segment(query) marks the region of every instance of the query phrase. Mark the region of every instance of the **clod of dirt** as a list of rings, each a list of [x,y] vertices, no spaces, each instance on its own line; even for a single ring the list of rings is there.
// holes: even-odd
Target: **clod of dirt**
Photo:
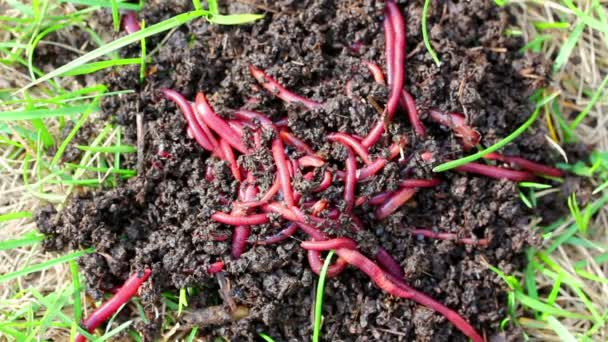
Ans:
[[[265,8],[233,3],[223,11],[259,12],[261,8],[273,9],[257,24],[233,27],[213,26],[201,20],[179,27],[152,58],[151,73],[141,87],[138,82],[138,70],[126,68],[109,73],[104,80],[111,90],[138,89],[137,94],[105,98],[102,107],[105,115],[123,126],[125,143],[136,144],[136,114],[144,115],[145,137],[143,173],[114,189],[76,195],[59,214],[49,207],[38,214],[39,229],[48,236],[44,247],[54,250],[94,246],[98,252],[80,259],[90,292],[98,299],[103,291],[120,284],[133,271],[147,265],[154,271],[141,296],[148,308],[159,305],[161,291],[193,286],[208,289],[190,301],[193,310],[204,310],[221,302],[216,279],[205,272],[209,265],[220,258],[226,262],[225,277],[229,280],[231,298],[249,313],[235,321],[225,311],[219,324],[203,327],[202,333],[234,340],[253,340],[261,330],[278,340],[308,340],[312,328],[310,316],[315,279],[295,238],[279,245],[251,247],[239,260],[230,260],[229,242],[217,239],[232,230],[209,219],[214,210],[231,210],[226,204],[235,199],[237,187],[226,164],[210,157],[185,134],[186,124],[178,109],[157,92],[162,86],[176,89],[192,100],[197,90],[205,92],[219,113],[228,117],[230,109],[242,107],[251,97],[259,100],[247,107],[262,111],[274,119],[288,116],[290,129],[316,149],[336,160],[344,160],[344,152],[319,138],[335,130],[365,135],[380,115],[365,99],[385,100],[389,90],[374,83],[363,62],[369,60],[384,64],[384,41],[381,22],[384,4],[378,1],[268,1]],[[534,107],[526,99],[540,84],[525,74],[546,75],[546,64],[518,53],[522,41],[503,35],[511,17],[488,1],[439,2],[428,18],[431,38],[443,64],[437,68],[422,45],[420,26],[422,1],[406,2],[408,60],[406,88],[414,95],[431,139],[424,141],[415,138],[404,113],[398,113],[390,133],[409,137],[405,154],[411,157],[406,166],[392,163],[360,190],[364,194],[393,189],[403,176],[430,177],[432,165],[463,155],[456,137],[425,119],[428,108],[465,112],[468,122],[481,133],[485,145],[492,144],[521,124]],[[508,272],[521,268],[521,252],[534,238],[528,227],[530,213],[519,202],[516,184],[450,172],[439,175],[444,182],[437,188],[420,190],[408,204],[384,221],[376,221],[366,205],[358,212],[368,231],[352,237],[369,250],[380,243],[401,262],[408,283],[454,309],[491,337],[505,313],[505,283],[482,265],[482,259]],[[392,299],[371,285],[368,278],[353,269],[328,282],[323,308],[324,316],[323,335],[326,340],[441,341],[465,340],[444,318],[410,301]],[[250,62],[264,69],[289,89],[325,104],[313,111],[285,104],[258,88],[248,69]],[[446,232],[492,239],[488,248],[467,247],[447,241],[433,241],[410,236],[410,227],[436,227]],[[542,128],[535,126],[506,148],[506,154],[518,154],[536,161],[547,157],[547,148]],[[175,6],[156,1],[141,13],[148,25],[186,10],[191,2],[183,1]],[[241,165],[273,165],[266,149],[240,159]],[[342,199],[342,183],[337,181],[321,195],[333,202]],[[251,239],[262,238],[278,229],[272,225],[254,226]],[[136,324],[151,339],[160,329],[158,318],[148,325]],[[264,188],[273,183],[273,172],[255,175]],[[216,170],[213,182],[204,180],[207,165]],[[419,157],[423,151],[434,152],[433,160],[425,161]],[[344,90],[350,80],[354,97],[346,97]],[[162,37],[150,38],[149,49],[153,49]],[[127,167],[136,167],[133,156],[125,161]],[[138,55],[136,44],[125,53]],[[372,154],[387,153],[378,147]]]

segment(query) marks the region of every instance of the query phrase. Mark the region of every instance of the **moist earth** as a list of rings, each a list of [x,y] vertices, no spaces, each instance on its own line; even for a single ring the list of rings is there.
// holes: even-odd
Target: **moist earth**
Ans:
[[[236,198],[237,186],[226,163],[211,157],[186,134],[186,123],[180,111],[158,91],[163,87],[175,89],[192,101],[197,91],[203,91],[219,114],[229,118],[231,109],[245,107],[266,113],[273,119],[287,117],[292,131],[330,159],[330,166],[344,165],[345,151],[322,137],[337,130],[364,136],[380,115],[370,102],[384,103],[389,89],[376,84],[363,62],[373,61],[384,67],[383,1],[305,1],[237,1],[221,8],[224,13],[265,13],[264,18],[252,25],[218,26],[199,19],[177,28],[161,46],[165,34],[148,39],[148,51],[153,51],[144,83],[139,84],[139,68],[120,68],[107,73],[101,81],[112,90],[136,89],[135,93],[103,98],[103,117],[123,126],[123,143],[137,145],[137,115],[143,119],[140,163],[134,153],[123,160],[123,167],[139,168],[139,175],[113,188],[75,194],[61,211],[45,206],[37,215],[38,228],[48,236],[44,246],[51,251],[95,246],[96,252],[78,260],[87,279],[87,294],[99,300],[106,291],[120,285],[132,273],[149,266],[154,272],[142,289],[141,298],[149,323],[137,318],[135,326],[150,341],[159,333],[166,312],[161,293],[187,287],[198,288],[189,298],[188,314],[181,318],[185,333],[193,322],[201,327],[200,336],[220,336],[230,340],[256,340],[261,331],[281,342],[309,340],[316,277],[310,270],[299,242],[306,237],[301,235],[277,245],[249,247],[239,260],[230,259],[230,240],[231,228],[211,221],[210,216],[216,210],[230,211],[228,203]],[[368,183],[358,189],[360,195],[395,189],[400,178],[433,178],[432,167],[463,155],[458,138],[426,117],[429,108],[462,112],[482,136],[482,145],[489,146],[514,131],[534,110],[527,98],[542,85],[547,68],[540,58],[519,53],[523,41],[504,34],[513,18],[490,1],[435,1],[428,16],[430,38],[443,63],[437,67],[424,47],[421,32],[422,1],[399,2],[407,22],[406,88],[411,92],[430,135],[425,141],[415,137],[405,114],[398,112],[389,132],[371,152],[374,157],[386,153],[390,136],[402,135],[409,139],[403,154],[410,159],[406,165],[391,163]],[[500,332],[499,323],[506,315],[506,284],[484,265],[489,263],[508,273],[522,268],[524,248],[536,241],[529,222],[538,214],[522,206],[516,183],[451,172],[440,173],[441,185],[431,189],[421,189],[406,205],[382,222],[373,218],[373,207],[364,206],[355,210],[367,229],[365,234],[336,229],[331,233],[354,238],[368,256],[373,246],[382,245],[401,263],[408,283],[460,313],[487,337],[506,338],[517,336],[514,331]],[[372,284],[368,277],[352,267],[326,283],[322,337],[329,341],[463,341],[467,340],[445,318],[413,302],[388,296]],[[282,102],[260,88],[249,72],[249,63],[263,69],[294,92],[325,104],[319,110],[309,110]],[[542,127],[534,125],[503,151],[550,164],[555,162]],[[467,237],[490,238],[490,245],[484,248],[413,237],[407,231],[414,227],[426,227]],[[139,15],[149,25],[192,9],[190,1],[151,1]],[[239,163],[250,170],[262,163],[271,171],[274,165],[267,148],[261,148],[248,157],[239,157]],[[342,197],[342,182],[336,181],[321,196],[339,204]],[[251,240],[261,239],[281,228],[270,225],[253,226]],[[218,259],[227,263],[221,277],[207,275],[206,269]],[[262,191],[272,183],[273,172],[256,174]],[[110,12],[101,12],[98,24],[111,27]],[[127,56],[139,56],[139,45],[133,45],[121,52]],[[246,317],[233,321],[229,312],[232,304]],[[305,194],[311,185],[302,180],[295,186]],[[208,166],[216,171],[213,181],[204,180]],[[433,159],[425,162],[419,154],[433,151]],[[69,160],[77,159],[79,151],[70,151]],[[96,130],[89,128],[80,134],[89,136]],[[346,96],[347,82],[353,94]]]

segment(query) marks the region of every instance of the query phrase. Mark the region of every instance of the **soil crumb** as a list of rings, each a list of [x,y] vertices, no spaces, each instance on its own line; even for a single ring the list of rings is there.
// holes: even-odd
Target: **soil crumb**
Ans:
[[[230,259],[230,237],[232,229],[209,219],[215,210],[229,211],[238,189],[227,165],[209,156],[186,133],[186,124],[180,111],[158,91],[163,87],[175,89],[192,101],[197,91],[203,91],[220,115],[229,116],[232,109],[244,107],[261,111],[276,120],[287,116],[290,129],[337,164],[344,160],[344,151],[321,138],[336,130],[364,136],[380,115],[367,99],[385,101],[389,89],[376,84],[363,62],[373,61],[384,67],[383,2],[370,0],[354,1],[311,0],[307,1],[236,1],[222,8],[223,13],[264,13],[266,17],[253,25],[217,26],[200,19],[177,28],[152,57],[144,84],[140,85],[138,68],[122,68],[108,73],[102,81],[112,90],[137,89],[136,93],[104,98],[102,107],[105,117],[122,125],[124,143],[137,144],[136,116],[144,117],[144,156],[140,174],[115,188],[76,194],[61,212],[46,206],[36,215],[40,231],[49,235],[44,246],[51,251],[95,246],[97,252],[80,259],[90,295],[99,300],[104,292],[121,284],[132,272],[149,266],[154,272],[140,295],[150,323],[136,318],[136,326],[150,342],[162,329],[164,293],[189,286],[200,289],[189,297],[189,319],[212,316],[201,328],[200,336],[220,336],[232,341],[254,341],[261,331],[279,341],[308,341],[312,332],[311,314],[317,277],[311,272],[300,244],[303,234],[278,245],[250,246],[239,260]],[[518,53],[523,41],[503,34],[513,18],[487,0],[437,1],[429,14],[430,38],[443,63],[436,67],[423,45],[421,31],[422,1],[399,1],[407,22],[406,88],[413,94],[430,138],[417,140],[404,113],[398,113],[389,133],[409,138],[404,153],[410,160],[404,165],[392,163],[358,191],[363,194],[395,189],[400,178],[432,178],[432,166],[464,155],[456,136],[428,119],[428,108],[462,112],[482,136],[482,145],[489,146],[516,129],[534,109],[528,98],[540,86],[548,68],[541,59]],[[522,251],[536,239],[528,227],[534,214],[519,201],[517,184],[453,172],[444,172],[440,187],[419,190],[413,199],[386,220],[374,220],[371,206],[356,209],[366,228],[364,235],[343,231],[334,233],[352,236],[361,246],[384,246],[400,262],[409,284],[459,312],[487,337],[498,336],[499,321],[506,316],[506,286],[498,276],[483,266],[484,261],[510,273],[523,265]],[[323,339],[329,341],[467,341],[445,318],[413,302],[382,294],[360,271],[350,267],[338,277],[327,282],[323,310]],[[288,105],[260,89],[248,70],[249,63],[263,69],[292,91],[325,104],[321,109],[312,111]],[[551,164],[555,161],[540,126],[534,126],[503,151],[507,153]],[[426,227],[463,236],[491,239],[487,249],[414,237],[407,232],[414,227]],[[191,1],[152,1],[139,16],[149,25],[191,9]],[[238,162],[242,165],[274,165],[267,149],[262,149]],[[343,183],[337,180],[321,195],[332,202],[342,199]],[[252,241],[276,232],[281,228],[271,224],[252,227]],[[207,267],[221,259],[227,264],[220,278],[206,274]],[[384,139],[371,152],[374,157],[384,153],[391,142]],[[272,173],[257,175],[261,188],[272,184]],[[226,308],[232,305],[248,312],[234,320]],[[152,52],[165,36],[150,37],[147,48]],[[136,44],[122,51],[126,56],[139,56],[139,48]],[[136,168],[136,156],[126,157],[124,167]],[[212,182],[205,179],[207,167],[215,170]],[[433,160],[423,160],[421,152],[433,152]],[[110,14],[102,11],[98,20],[112,20]],[[296,185],[307,196],[305,183]],[[180,333],[189,333],[188,323]],[[347,83],[352,95],[346,96]]]

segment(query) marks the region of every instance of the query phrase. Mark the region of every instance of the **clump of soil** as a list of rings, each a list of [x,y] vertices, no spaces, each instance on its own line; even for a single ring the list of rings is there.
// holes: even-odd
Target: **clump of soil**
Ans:
[[[235,200],[237,186],[226,164],[208,156],[186,133],[186,124],[180,111],[157,91],[162,87],[173,88],[192,100],[197,91],[204,91],[217,111],[227,116],[230,109],[243,107],[251,97],[259,100],[247,107],[261,111],[276,119],[288,116],[290,129],[316,149],[324,152],[337,163],[344,159],[344,151],[322,139],[329,132],[342,131],[364,136],[380,115],[371,105],[354,98],[386,100],[389,89],[376,85],[363,62],[369,60],[384,66],[383,2],[311,0],[267,2],[264,8],[235,3],[222,10],[226,13],[267,11],[264,19],[252,25],[232,27],[215,26],[199,20],[178,28],[154,56],[145,83],[140,87],[138,70],[126,68],[111,72],[103,81],[113,90],[138,89],[137,94],[105,98],[102,108],[106,116],[123,125],[125,143],[137,144],[136,115],[144,116],[144,156],[139,176],[113,189],[75,195],[61,212],[45,207],[38,216],[39,229],[48,236],[45,247],[54,250],[94,246],[98,252],[80,259],[91,296],[99,298],[104,291],[120,284],[133,272],[147,266],[154,272],[141,293],[151,322],[136,324],[151,339],[159,330],[163,314],[154,319],[161,292],[190,286],[205,289],[190,300],[190,310],[220,305],[227,297],[249,310],[247,317],[231,323],[228,319],[207,323],[200,333],[235,340],[254,340],[261,330],[277,340],[309,340],[315,280],[297,238],[277,245],[251,247],[239,260],[230,260],[230,241],[216,241],[218,236],[231,235],[231,228],[212,221],[209,216],[216,210],[231,210],[218,200],[220,194]],[[367,193],[394,189],[403,176],[431,178],[433,165],[464,155],[456,137],[425,118],[429,108],[465,113],[471,125],[481,133],[483,145],[491,145],[519,126],[534,109],[526,98],[541,85],[533,75],[545,75],[543,62],[518,53],[522,41],[503,35],[512,18],[489,1],[477,0],[441,3],[429,16],[431,38],[443,64],[437,68],[422,45],[421,24],[422,1],[408,1],[405,7],[408,51],[406,87],[413,95],[431,136],[425,140],[416,139],[404,113],[398,113],[390,133],[409,136],[405,154],[411,157],[406,167],[393,163],[358,192]],[[419,191],[413,200],[387,219],[377,222],[366,205],[357,211],[367,228],[367,233],[334,232],[370,246],[381,244],[402,264],[408,283],[460,313],[488,337],[497,333],[499,321],[505,317],[505,286],[501,279],[481,265],[484,260],[510,273],[522,265],[521,251],[535,238],[528,228],[530,215],[518,199],[517,184],[447,171],[438,187]],[[393,299],[374,287],[366,276],[351,268],[326,284],[323,335],[326,340],[401,340],[433,341],[466,340],[446,319],[411,301]],[[288,105],[258,88],[247,67],[251,63],[265,70],[291,90],[325,104],[321,110],[310,111]],[[505,153],[551,163],[542,128],[533,127],[505,149]],[[486,249],[412,237],[407,230],[413,227],[435,227],[442,231],[492,240]],[[190,9],[190,1],[153,3],[140,14],[150,24]],[[218,292],[218,280],[206,273],[208,265],[220,259],[226,262],[223,298]],[[267,149],[240,159],[241,165],[273,165]],[[342,183],[336,180],[322,196],[337,203],[342,197]],[[278,230],[272,225],[253,227],[252,239],[261,238]],[[263,187],[272,183],[272,173],[257,175]],[[204,179],[207,166],[214,168],[216,178],[211,183]],[[420,152],[434,151],[433,161],[423,161]],[[344,95],[346,82],[352,81],[353,98]],[[380,155],[389,142],[383,141],[371,154]],[[154,37],[149,40],[150,51],[163,37]],[[125,161],[127,167],[137,167],[135,156]],[[138,47],[133,45],[125,54],[138,55]]]

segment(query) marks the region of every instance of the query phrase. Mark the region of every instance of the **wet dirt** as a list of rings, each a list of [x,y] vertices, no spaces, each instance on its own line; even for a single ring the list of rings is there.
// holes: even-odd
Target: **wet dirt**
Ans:
[[[137,93],[105,98],[102,107],[105,117],[123,126],[125,143],[137,144],[136,115],[144,118],[144,157],[140,175],[111,190],[77,193],[62,211],[45,206],[37,215],[38,228],[50,237],[44,242],[47,249],[60,250],[94,246],[97,252],[80,260],[91,296],[100,299],[104,291],[119,285],[133,272],[149,266],[154,272],[140,295],[151,323],[135,323],[149,341],[160,331],[163,316],[160,293],[190,286],[202,289],[190,298],[190,310],[226,305],[226,297],[249,310],[247,317],[234,321],[222,316],[200,330],[201,336],[221,336],[229,340],[257,340],[257,332],[264,332],[279,341],[309,340],[316,276],[311,272],[299,243],[304,234],[277,245],[249,247],[239,260],[230,259],[230,241],[216,241],[233,230],[209,219],[213,211],[232,209],[221,198],[236,200],[237,185],[225,163],[209,157],[186,133],[186,124],[179,110],[157,91],[162,87],[174,88],[192,101],[197,91],[205,92],[218,113],[229,118],[230,109],[244,107],[261,111],[276,119],[288,116],[290,129],[331,160],[332,165],[343,165],[345,150],[322,139],[329,132],[342,131],[365,136],[379,114],[364,98],[384,103],[389,90],[376,84],[363,63],[369,60],[384,66],[383,2],[369,1],[313,1],[265,1],[259,7],[235,1],[222,12],[264,12],[266,17],[255,24],[234,27],[214,26],[200,19],[178,28],[153,56],[145,82],[140,86],[138,68],[125,68],[109,72],[102,81],[112,90],[136,89]],[[490,1],[437,1],[429,14],[429,33],[443,64],[437,68],[422,44],[421,23],[422,1],[400,2],[407,21],[407,87],[413,95],[430,136],[427,140],[416,139],[404,113],[398,113],[389,133],[409,138],[404,153],[410,157],[408,164],[389,163],[384,171],[358,190],[361,195],[394,189],[403,177],[429,178],[434,165],[464,155],[456,136],[427,119],[428,108],[464,112],[469,123],[482,134],[482,145],[491,145],[518,127],[534,109],[527,99],[542,83],[548,68],[540,58],[517,53],[523,42],[503,34],[513,19]],[[356,234],[336,228],[332,233],[351,236],[368,252],[380,243],[401,263],[408,283],[459,312],[488,337],[513,336],[514,332],[500,333],[497,325],[506,315],[506,284],[482,264],[486,262],[508,273],[522,268],[524,248],[537,240],[528,227],[532,218],[541,215],[526,208],[518,197],[517,184],[453,172],[440,173],[441,186],[423,190],[393,215],[381,222],[373,218],[373,207],[365,206],[354,211],[365,221],[366,233]],[[415,303],[385,295],[357,270],[352,268],[327,282],[323,307],[324,321],[322,335],[326,341],[466,341],[445,318]],[[260,89],[247,68],[250,63],[262,68],[288,88],[324,104],[321,109],[312,111],[286,104]],[[551,164],[557,160],[545,139],[542,125],[534,125],[503,152]],[[490,238],[490,246],[483,248],[413,237],[407,231],[413,227],[429,227],[467,237]],[[140,15],[149,25],[190,9],[191,1],[165,2],[151,2]],[[242,166],[266,165],[269,171],[257,174],[262,190],[272,182],[274,164],[267,148],[238,160]],[[220,259],[226,261],[224,290],[220,292],[218,280],[205,272],[210,264]],[[320,195],[336,203],[342,200],[343,182],[337,181]],[[271,224],[252,227],[252,240],[277,232],[280,228]],[[373,156],[385,154],[391,140],[386,135],[372,151]],[[126,158],[124,167],[138,167],[135,154]],[[126,48],[124,55],[139,56],[137,44]],[[151,52],[164,36],[149,38],[148,47]],[[216,170],[213,181],[204,180],[207,166]],[[435,152],[432,160],[424,161],[419,154],[426,151]],[[345,87],[350,80],[353,97],[346,96]],[[296,187],[304,190],[311,185],[301,182]],[[102,22],[111,17],[106,13],[98,17]]]

